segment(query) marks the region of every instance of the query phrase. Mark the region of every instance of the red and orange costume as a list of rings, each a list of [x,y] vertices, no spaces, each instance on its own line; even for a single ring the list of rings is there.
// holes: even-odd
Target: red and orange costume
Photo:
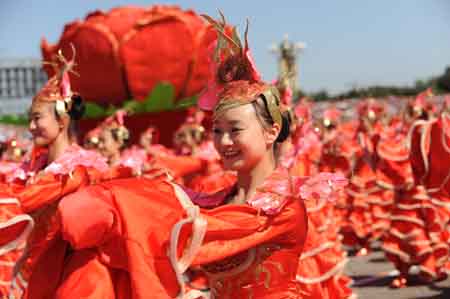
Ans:
[[[329,202],[326,200],[314,198],[309,198],[306,202],[309,222],[308,223],[308,233],[304,250],[299,260],[296,278],[301,287],[303,298],[349,298],[354,295],[349,287],[351,279],[343,274],[343,269],[347,261],[346,254],[342,249],[340,240],[338,236],[338,218],[335,214],[335,202]],[[303,127],[304,134],[299,135],[298,143],[303,149],[299,151],[297,156],[309,157],[309,159],[296,159],[291,169],[291,174],[295,171],[304,170],[298,174],[311,176],[317,171],[314,164],[317,164],[328,171],[334,171],[333,164],[327,165],[317,162],[321,161],[321,156],[324,152],[324,146],[318,136],[323,128],[313,127],[307,123]],[[323,120],[332,120],[336,125],[337,121],[336,117],[331,117],[330,113],[326,113]],[[307,164],[308,163],[313,165],[308,167],[297,167],[297,163]],[[342,199],[342,194],[335,194],[335,201]],[[330,143],[325,139],[327,147],[331,147]],[[328,133],[326,136],[330,137],[330,132],[321,132]],[[333,116],[338,115],[333,112]],[[306,131],[305,128],[311,128]],[[308,169],[307,173],[303,172]]]
[[[59,283],[58,277],[62,275],[65,263],[70,255],[70,246],[60,238],[61,228],[56,215],[56,209],[60,200],[65,196],[83,187],[101,179],[101,173],[107,171],[107,164],[99,155],[82,149],[74,145],[65,150],[61,157],[46,166],[46,153],[42,152],[36,156],[31,163],[16,171],[16,178],[10,187],[10,192],[20,201],[20,206],[24,213],[30,214],[33,218],[35,225],[27,241],[27,245],[23,255],[16,266],[16,272],[12,287],[12,294],[19,298],[44,298],[53,295]]]
[[[104,296],[119,296],[138,298],[147,298],[149,293],[156,298],[173,298],[180,292],[183,281],[181,274],[190,266],[201,266],[207,272],[212,291],[218,299],[230,296],[261,298],[302,298],[295,281],[296,265],[292,260],[298,258],[306,236],[306,213],[302,202],[295,194],[295,186],[285,170],[276,170],[246,205],[222,205],[232,193],[233,187],[215,196],[190,195],[197,204],[209,209],[198,214],[181,188],[167,182],[154,181],[143,178],[125,179],[107,182],[88,187],[65,198],[59,206],[64,238],[80,253],[84,252],[91,253],[88,264],[75,263],[76,271],[67,273],[60,294],[70,296],[82,294],[87,298],[108,298]],[[87,209],[93,211],[89,217],[80,221],[79,215]],[[177,249],[184,254],[178,259]],[[192,228],[188,225],[183,228],[183,224],[192,223]],[[199,247],[203,237],[203,244]]]
[[[358,108],[360,117],[360,121],[358,130],[356,136],[358,143],[358,149],[354,155],[349,187],[347,188],[348,202],[350,209],[348,216],[349,224],[342,228],[343,240],[344,244],[358,249],[362,249],[361,253],[365,253],[369,246],[370,242],[381,237],[377,230],[372,228],[372,224],[374,220],[373,213],[374,208],[378,203],[383,190],[376,184],[375,161],[376,154],[375,153],[376,145],[381,127],[379,120],[384,111],[384,106],[378,103],[373,99],[369,99],[361,104]]]
[[[449,235],[449,220],[450,176],[449,172],[450,158],[450,129],[450,118],[447,112],[442,112],[439,118],[426,121],[417,121],[412,128],[411,151],[411,159],[413,172],[416,184],[422,185],[427,194],[425,204],[428,208],[424,211],[431,211],[425,215],[431,215],[426,220],[423,227],[428,228],[427,232],[427,236],[431,242],[432,247],[428,251],[432,255],[433,261],[425,265],[428,274],[433,278],[439,277],[444,270],[443,268],[448,261],[449,251],[448,245]]]
[[[63,153],[52,162],[48,162],[47,149],[35,147],[30,159],[8,177],[9,184],[4,191],[9,198],[4,198],[5,204],[15,205],[15,210],[12,210],[11,218],[2,229],[1,234],[3,243],[6,247],[8,255],[2,255],[2,259],[6,259],[19,250],[20,241],[27,237],[26,247],[18,261],[11,258],[8,263],[16,262],[14,269],[14,276],[10,285],[5,284],[11,297],[18,298],[48,298],[53,296],[64,268],[65,261],[70,255],[70,249],[67,243],[60,239],[60,226],[56,213],[56,208],[61,198],[95,181],[100,178],[100,173],[107,170],[106,162],[97,154],[82,149],[75,144],[65,149]],[[72,104],[72,94],[68,73],[73,65],[73,61],[67,62],[60,52],[57,56],[63,64],[54,77],[50,78],[38,94],[34,97],[32,101],[55,102],[56,114],[68,113]],[[11,241],[11,231],[16,233],[15,240]]]

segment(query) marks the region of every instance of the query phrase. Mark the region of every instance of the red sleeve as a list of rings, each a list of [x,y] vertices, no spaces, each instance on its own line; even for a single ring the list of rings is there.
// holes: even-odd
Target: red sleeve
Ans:
[[[430,142],[431,123],[416,123],[411,130],[410,135],[410,159],[413,172],[414,178],[416,184],[423,184],[423,179],[427,174],[429,170],[427,166],[429,162],[428,157],[429,152]]]
[[[115,214],[112,206],[109,202],[110,199],[108,191],[100,186],[91,186],[65,197],[58,205],[58,213],[61,224],[63,238],[67,241],[76,249],[82,249],[96,246],[102,243],[106,239],[114,224]],[[80,216],[85,215],[85,217]]]
[[[38,208],[55,202],[66,195],[75,191],[81,187],[89,184],[90,180],[87,170],[83,167],[78,167],[69,175],[57,175],[49,173],[46,173],[41,176],[34,182],[21,188],[16,195],[19,199],[24,212],[28,213],[32,212]]]
[[[282,236],[285,236],[284,241],[293,243],[291,245],[303,244],[306,238],[307,228],[307,217],[305,208],[303,204],[300,200],[292,200],[280,213],[274,216],[268,216],[251,207],[242,205],[228,205],[210,210],[202,210],[202,216],[206,218],[208,224],[206,235],[200,250],[196,256],[193,265],[197,265],[206,264],[226,258]]]

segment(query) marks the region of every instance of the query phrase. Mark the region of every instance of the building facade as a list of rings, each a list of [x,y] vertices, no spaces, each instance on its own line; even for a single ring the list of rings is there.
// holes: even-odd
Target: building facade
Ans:
[[[40,89],[47,80],[47,76],[42,67],[41,60],[35,59],[0,59],[0,115],[11,114],[21,114],[26,113],[32,98]]]

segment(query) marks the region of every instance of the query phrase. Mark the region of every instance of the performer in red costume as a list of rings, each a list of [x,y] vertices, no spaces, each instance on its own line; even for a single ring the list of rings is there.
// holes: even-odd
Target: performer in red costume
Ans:
[[[76,120],[80,118],[84,110],[81,98],[72,92],[68,75],[74,64],[73,60],[67,61],[60,52],[58,56],[60,65],[55,65],[56,73],[33,99],[30,111],[30,131],[33,136],[34,148],[30,159],[14,172],[10,179],[11,183],[3,190],[8,198],[2,198],[3,204],[15,205],[17,210],[11,216],[10,225],[2,226],[1,236],[4,246],[3,250],[9,254],[14,254],[20,243],[29,234],[23,254],[14,266],[14,273],[12,281],[7,290],[11,298],[48,298],[53,297],[65,264],[71,258],[71,251],[67,243],[61,239],[59,222],[56,216],[57,207],[61,198],[94,181],[100,177],[100,173],[107,170],[107,164],[99,154],[87,151],[72,143],[71,128]],[[10,241],[10,232],[15,232],[14,241]],[[2,260],[7,259],[10,255],[1,255]],[[22,231],[17,231],[17,224],[21,225]],[[11,221],[20,218],[22,222]],[[8,263],[14,262],[11,258]],[[24,222],[29,222],[25,227]],[[2,267],[7,264],[2,262]]]
[[[346,254],[343,250],[341,244],[338,234],[339,223],[334,210],[335,202],[329,202],[321,199],[311,198],[306,203],[308,215],[308,233],[305,247],[301,256],[299,262],[296,278],[300,285],[303,292],[303,298],[350,298],[355,296],[349,287],[351,279],[343,274],[343,269],[347,261]],[[301,147],[305,147],[298,152],[297,156],[310,157],[309,159],[296,159],[291,171],[300,169],[312,171],[315,168],[306,164],[318,164],[329,171],[334,169],[333,160],[328,160],[329,166],[319,162],[324,151],[322,141],[330,148],[330,141],[326,138],[334,135],[331,127],[338,124],[339,111],[330,109],[326,111],[319,126],[314,126],[314,130],[303,130],[304,134],[298,135],[297,144]],[[335,201],[339,200],[343,196],[340,194],[335,194]],[[301,163],[306,166],[300,167],[296,166],[297,163]],[[301,175],[312,175],[312,173],[304,173]],[[321,142],[319,136],[323,138]],[[315,160],[310,158],[315,156]]]
[[[275,144],[284,139],[289,130],[285,119],[280,112],[278,94],[273,87],[261,82],[250,59],[247,45],[242,47],[222,30],[225,25],[206,18],[216,25],[227,47],[219,49],[222,55],[217,69],[220,75],[213,96],[206,101],[214,111],[214,141],[227,169],[238,171],[238,181],[236,185],[213,196],[188,192],[193,200],[204,208],[200,213],[180,187],[172,183],[138,178],[118,180],[91,186],[65,198],[59,207],[60,220],[64,228],[63,235],[79,253],[89,249],[93,253],[91,262],[75,265],[65,279],[64,292],[59,293],[60,297],[83,294],[85,298],[103,298],[94,293],[100,289],[110,296],[122,298],[148,298],[148,293],[157,298],[183,297],[184,283],[182,275],[188,267],[200,268],[208,275],[211,291],[216,298],[303,298],[295,279],[297,265],[291,261],[299,258],[306,235],[307,224],[305,209],[298,192],[327,196],[335,189],[322,187],[333,185],[334,177],[320,177],[306,185],[304,179],[290,177],[285,169],[277,167],[274,152]],[[102,266],[102,277],[91,274],[90,265]],[[79,215],[87,209],[93,211],[89,217],[80,221]]]
[[[401,227],[403,235],[397,236],[398,243],[391,242],[391,247],[397,244],[393,255],[404,268],[409,268],[410,265],[419,265],[421,277],[426,281],[444,278],[449,255],[448,239],[449,209],[449,177],[450,153],[448,129],[450,123],[447,111],[442,111],[438,118],[423,119],[415,121],[410,132],[410,158],[415,185],[421,190],[420,197],[416,196],[414,204],[420,203],[422,207],[419,215],[419,210],[413,209],[405,218]],[[428,116],[432,110],[432,106],[428,104],[429,108],[422,111],[416,115]],[[399,286],[404,286],[407,282],[405,274],[400,279]],[[405,239],[405,237],[414,233],[414,238]],[[426,96],[427,91],[418,96]],[[418,108],[411,110],[420,112]],[[424,103],[423,99],[418,103]]]
[[[204,207],[212,207],[225,204],[235,202],[243,202],[261,208],[265,213],[274,215],[283,211],[275,202],[267,201],[267,196],[290,194],[280,190],[290,190],[291,196],[296,196],[299,186],[286,187],[289,183],[301,179],[288,175],[288,170],[284,168],[282,163],[277,164],[270,140],[275,140],[275,146],[279,147],[290,132],[288,111],[281,113],[278,95],[276,90],[253,79],[257,82],[239,81],[225,83],[222,90],[219,94],[219,101],[214,105],[208,105],[214,107],[214,141],[227,169],[237,170],[237,184],[225,193],[226,197],[219,200],[208,202],[202,199],[194,201]],[[215,264],[211,271],[210,265],[203,267],[209,277],[212,293],[219,298],[241,294],[238,298],[252,297],[257,298],[301,298],[310,290],[303,284],[298,282],[298,270],[288,266],[285,259],[275,259],[275,252],[272,257],[268,258],[260,263],[249,264],[237,272],[235,263],[244,257],[236,257]],[[290,285],[292,278],[292,272],[297,273],[295,278],[298,291],[282,292],[280,288],[270,291],[269,286],[272,280],[280,279],[286,267],[291,274],[285,276],[285,286]],[[252,288],[244,292],[237,289],[240,284],[255,284],[254,272],[266,273],[267,285],[258,292]],[[326,175],[322,174],[315,185],[312,178],[300,187],[300,191],[304,191],[303,198],[313,198],[312,193],[317,192],[318,187]],[[226,71],[221,64],[218,71],[219,79],[218,86],[224,83],[219,80],[226,77]],[[306,272],[313,270],[308,265],[300,263],[300,268]],[[272,133],[276,126],[282,128],[281,133]],[[331,274],[327,273],[323,281],[336,274],[337,270]],[[275,172],[271,175],[264,175],[274,168]],[[330,182],[337,178],[330,174]],[[277,270],[270,266],[278,263]],[[230,61],[228,68],[233,69]],[[255,186],[259,181],[262,186]],[[345,298],[334,293],[338,298]],[[282,246],[280,251],[286,250]]]
[[[130,136],[129,130],[125,127],[125,118],[127,114],[125,110],[119,110],[111,116],[104,120],[100,127],[98,147],[100,151],[107,159],[109,164],[112,169],[111,171],[117,173],[121,173],[120,177],[127,174],[124,174],[131,171],[131,175],[141,175],[146,159],[145,153],[131,149],[126,149]]]
[[[357,132],[354,136],[358,144],[358,149],[355,153],[353,158],[349,188],[347,190],[350,209],[348,214],[349,224],[342,228],[342,233],[344,237],[343,243],[358,250],[358,255],[364,255],[368,253],[371,241],[378,239],[382,235],[376,234],[377,231],[372,229],[373,217],[372,205],[377,203],[381,194],[381,188],[376,184],[375,161],[375,147],[381,127],[380,122],[384,115],[384,105],[378,102],[374,99],[369,99],[361,103],[358,108],[359,118],[359,126]]]
[[[174,136],[174,149],[166,147],[158,143],[159,137],[159,132],[157,128],[153,127],[148,128],[141,136],[140,143],[146,157],[146,161],[144,165],[144,173],[148,172],[152,172],[156,169],[165,170],[176,182],[184,184],[190,181],[193,176],[205,170],[207,165],[201,158],[196,156],[204,137],[204,129],[201,123],[201,119],[189,114],[185,122],[176,132]],[[140,153],[134,149],[135,155]]]

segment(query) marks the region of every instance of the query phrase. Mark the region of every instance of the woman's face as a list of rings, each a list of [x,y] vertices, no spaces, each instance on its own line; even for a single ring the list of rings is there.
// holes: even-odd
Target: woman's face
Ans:
[[[113,137],[111,129],[103,129],[99,136],[99,144],[98,146],[100,151],[102,155],[108,159],[120,153],[121,144]]]
[[[249,171],[255,167],[261,160],[270,148],[271,144],[267,141],[267,137],[260,121],[258,120],[255,109],[251,104],[247,104],[226,110],[217,115],[213,124],[213,138],[215,146],[222,159],[225,169],[239,171]]]
[[[143,133],[140,137],[140,145],[145,149],[149,149],[152,144],[152,134],[147,132],[145,133]]]
[[[62,129],[62,123],[57,118],[55,112],[55,108],[54,103],[48,102],[34,102],[31,107],[29,117],[30,117],[29,130],[33,137],[34,144],[37,146],[47,146],[54,142],[54,141],[60,133]]]
[[[187,126],[186,126],[176,132],[174,138],[174,146],[179,153],[183,154],[187,154],[192,153],[193,148],[199,143],[196,141],[194,136],[195,134],[194,130]]]

